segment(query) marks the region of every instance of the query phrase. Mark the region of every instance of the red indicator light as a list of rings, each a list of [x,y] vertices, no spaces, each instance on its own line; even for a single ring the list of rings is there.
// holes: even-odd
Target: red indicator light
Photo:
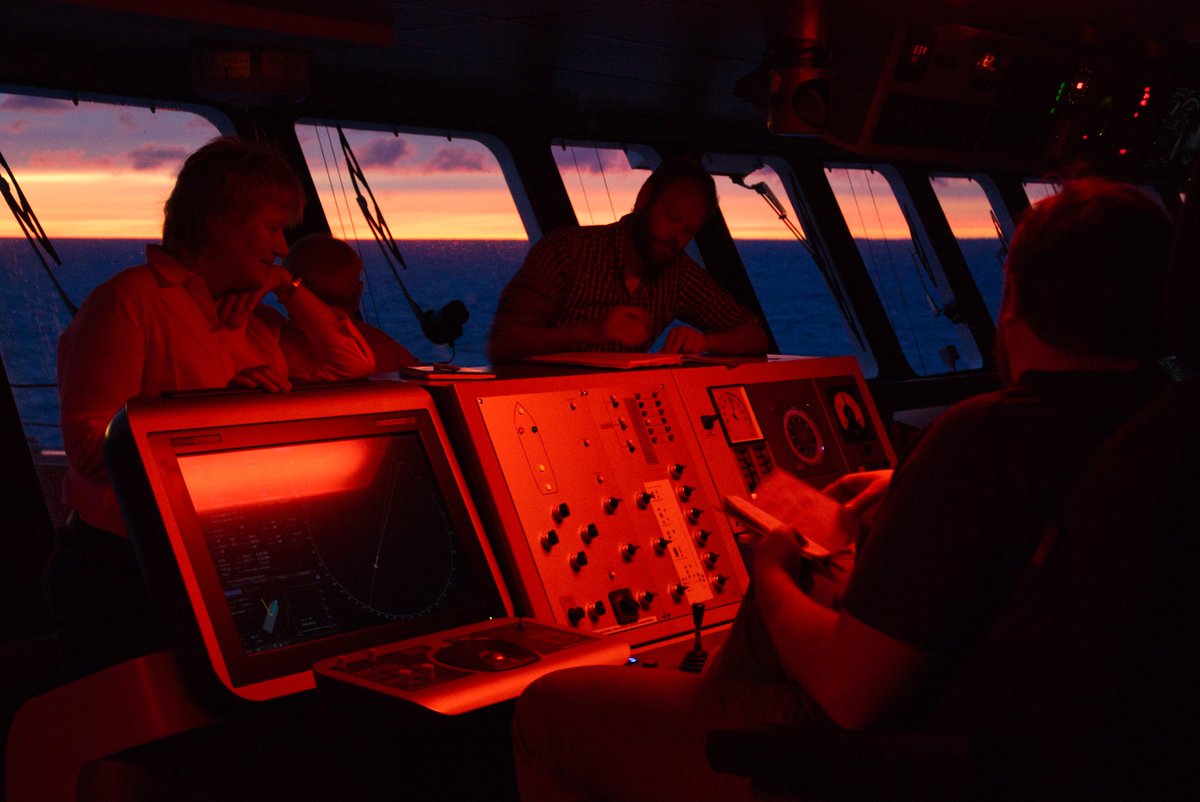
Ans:
[[[1075,88],[1078,91],[1082,91],[1086,86],[1086,82],[1080,81],[1076,83]]]
[[[1085,141],[1088,140],[1088,134],[1083,134],[1081,139]]]
[[[1118,153],[1123,156],[1127,154],[1127,150],[1126,148],[1123,148],[1119,149]]]
[[[1135,119],[1139,117],[1140,113],[1141,112],[1134,112],[1133,116]]]
[[[985,54],[977,61],[976,65],[977,69],[992,72],[996,72],[996,64],[997,58],[995,54],[990,52]]]

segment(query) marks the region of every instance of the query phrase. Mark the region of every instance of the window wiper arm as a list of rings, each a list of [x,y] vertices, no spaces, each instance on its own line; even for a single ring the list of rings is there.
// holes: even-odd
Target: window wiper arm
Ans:
[[[780,220],[806,250],[828,285],[834,300],[848,327],[862,349],[866,346],[846,297],[823,257],[798,227],[789,219],[785,208],[767,183],[761,181],[751,185],[745,183],[745,176],[731,175],[730,179],[733,183],[758,193],[772,209]]]
[[[57,266],[61,266],[62,262],[45,232],[4,156],[0,152],[0,163],[7,177],[0,176],[0,191],[26,239],[41,263],[44,271],[53,284],[69,313],[74,316],[79,309],[71,300],[47,261],[47,254]]]

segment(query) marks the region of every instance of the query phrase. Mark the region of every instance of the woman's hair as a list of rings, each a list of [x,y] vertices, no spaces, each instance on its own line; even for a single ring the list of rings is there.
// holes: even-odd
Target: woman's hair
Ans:
[[[233,137],[219,137],[210,141],[186,159],[164,208],[163,247],[175,254],[194,254],[211,238],[211,221],[224,217],[242,216],[265,205],[276,205],[290,211],[293,225],[301,220],[305,199],[303,188],[295,172],[281,154],[272,147]]]

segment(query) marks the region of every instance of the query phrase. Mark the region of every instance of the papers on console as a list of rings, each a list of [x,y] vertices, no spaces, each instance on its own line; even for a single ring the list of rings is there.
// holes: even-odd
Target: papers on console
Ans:
[[[805,553],[815,560],[823,560],[852,550],[857,534],[853,517],[847,514],[840,503],[795,476],[777,470],[764,481],[752,498],[732,494],[724,496],[724,504],[727,511],[753,531],[762,534],[793,532],[799,533]]]
[[[687,354],[626,352],[561,352],[557,353],[526,357],[525,361],[538,363],[567,365],[602,368],[614,370],[625,370],[648,367],[661,367],[680,366],[686,364],[724,364],[730,361],[730,357]]]

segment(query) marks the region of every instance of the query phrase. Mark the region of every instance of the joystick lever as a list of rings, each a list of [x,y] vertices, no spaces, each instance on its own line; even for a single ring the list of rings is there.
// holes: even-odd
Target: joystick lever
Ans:
[[[701,629],[706,605],[702,603],[692,603],[692,609],[694,628],[694,639],[693,648],[686,654],[680,667],[682,671],[700,674],[707,660],[708,654],[701,646]]]

